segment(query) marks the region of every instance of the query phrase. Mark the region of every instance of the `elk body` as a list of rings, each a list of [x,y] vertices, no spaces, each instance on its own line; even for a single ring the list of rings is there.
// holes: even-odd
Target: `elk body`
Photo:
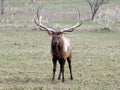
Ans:
[[[72,55],[69,39],[65,37],[64,37],[62,33],[61,32],[57,32],[52,34],[51,46],[51,50],[53,65],[53,75],[52,80],[54,80],[56,68],[57,59],[60,65],[60,71],[58,79],[60,79],[61,78],[61,74],[62,74],[62,80],[64,83],[64,68],[66,60],[67,59],[69,65],[70,73],[70,79],[72,80],[73,79],[71,65],[71,61]]]
[[[64,68],[66,60],[67,60],[69,67],[70,73],[70,77],[71,81],[73,78],[72,74],[72,70],[71,63],[72,53],[70,45],[70,42],[68,38],[64,37],[64,33],[67,32],[71,32],[75,30],[73,29],[75,29],[81,25],[83,23],[80,23],[80,13],[78,9],[78,20],[77,24],[71,27],[65,29],[59,30],[61,31],[56,31],[53,29],[43,25],[42,22],[42,17],[40,11],[40,9],[38,9],[37,12],[37,20],[38,20],[37,22],[35,18],[34,17],[34,21],[37,26],[39,26],[39,29],[42,31],[47,31],[50,36],[52,36],[51,45],[51,51],[53,66],[53,72],[52,81],[54,80],[55,76],[56,69],[57,65],[57,61],[59,62],[60,66],[60,72],[58,78],[60,81],[61,77],[62,74],[62,82],[64,82]]]

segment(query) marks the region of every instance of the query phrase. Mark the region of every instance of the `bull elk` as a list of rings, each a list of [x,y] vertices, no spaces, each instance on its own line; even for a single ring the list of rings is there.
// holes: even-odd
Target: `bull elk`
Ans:
[[[47,31],[47,32],[51,37],[52,35],[51,46],[51,51],[53,66],[53,72],[52,81],[54,80],[55,76],[56,68],[57,64],[57,60],[59,62],[60,66],[60,71],[58,79],[59,81],[61,78],[61,73],[62,75],[62,82],[64,82],[64,68],[66,60],[67,60],[69,66],[70,74],[70,79],[73,80],[72,71],[71,62],[72,54],[70,44],[70,42],[68,38],[64,37],[64,33],[67,32],[71,32],[75,30],[77,28],[83,23],[81,22],[80,21],[80,13],[78,9],[77,8],[78,13],[78,17],[77,22],[74,26],[67,28],[59,30],[61,31],[56,31],[53,29],[46,26],[42,24],[42,17],[40,12],[41,10],[41,8],[38,8],[36,18],[34,18],[34,22],[38,27],[39,25],[39,29],[42,31]]]

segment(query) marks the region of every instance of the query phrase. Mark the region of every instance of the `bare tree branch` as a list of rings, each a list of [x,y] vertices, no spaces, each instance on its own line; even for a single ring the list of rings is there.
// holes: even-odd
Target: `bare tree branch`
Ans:
[[[86,2],[89,4],[91,11],[92,14],[91,19],[93,21],[97,12],[102,5],[108,3],[109,0],[87,0]]]
[[[4,21],[3,18],[5,14],[5,0],[1,0],[1,21],[3,22]]]

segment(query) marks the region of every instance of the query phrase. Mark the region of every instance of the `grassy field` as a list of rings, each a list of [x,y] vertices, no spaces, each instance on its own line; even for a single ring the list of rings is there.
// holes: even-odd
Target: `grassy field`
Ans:
[[[72,61],[73,69],[74,80],[73,81],[69,80],[69,73],[68,66],[66,63],[65,72],[65,83],[60,82],[56,79],[53,83],[51,82],[52,70],[52,64],[50,52],[50,41],[51,37],[49,37],[46,33],[35,31],[34,32],[30,31],[31,32],[25,31],[24,32],[18,31],[0,31],[0,43],[1,41],[0,48],[0,89],[3,90],[57,90],[119,90],[120,88],[120,37],[120,33],[97,33],[93,32],[89,33],[85,32],[76,32],[65,35],[70,38],[72,43],[73,51],[73,57]],[[59,68],[59,64],[58,67],[56,77],[58,76]]]
[[[81,14],[81,18],[85,17],[90,15],[89,8],[86,3],[82,0],[62,0],[58,1],[42,0],[38,1],[33,5],[29,5],[30,0],[9,0],[6,5],[7,6],[6,10],[7,12],[4,18],[4,22],[0,22],[0,90],[120,90],[120,35],[119,30],[120,32],[120,23],[115,23],[111,25],[112,31],[109,32],[100,30],[100,26],[98,23],[94,23],[87,20],[83,21],[83,25],[74,32],[65,34],[66,37],[70,38],[73,50],[73,54],[72,63],[74,80],[72,82],[69,78],[69,71],[67,62],[65,68],[65,84],[57,80],[58,75],[59,71],[59,63],[57,68],[56,79],[53,83],[51,80],[52,74],[52,64],[50,52],[50,43],[51,37],[45,32],[40,32],[37,27],[33,22],[33,18],[37,9],[40,4],[45,4],[43,15],[44,15],[56,26],[60,26],[61,28],[70,26],[75,24],[75,13],[74,8],[79,7]],[[119,0],[110,0],[110,3],[102,6],[102,8],[115,8],[115,6],[119,6],[120,2]]]

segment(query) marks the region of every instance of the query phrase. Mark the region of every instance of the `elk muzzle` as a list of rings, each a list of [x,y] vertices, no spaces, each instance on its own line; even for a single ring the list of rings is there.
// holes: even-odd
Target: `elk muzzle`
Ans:
[[[57,37],[53,37],[52,40],[52,46],[57,47],[59,43],[59,39],[61,38]]]

